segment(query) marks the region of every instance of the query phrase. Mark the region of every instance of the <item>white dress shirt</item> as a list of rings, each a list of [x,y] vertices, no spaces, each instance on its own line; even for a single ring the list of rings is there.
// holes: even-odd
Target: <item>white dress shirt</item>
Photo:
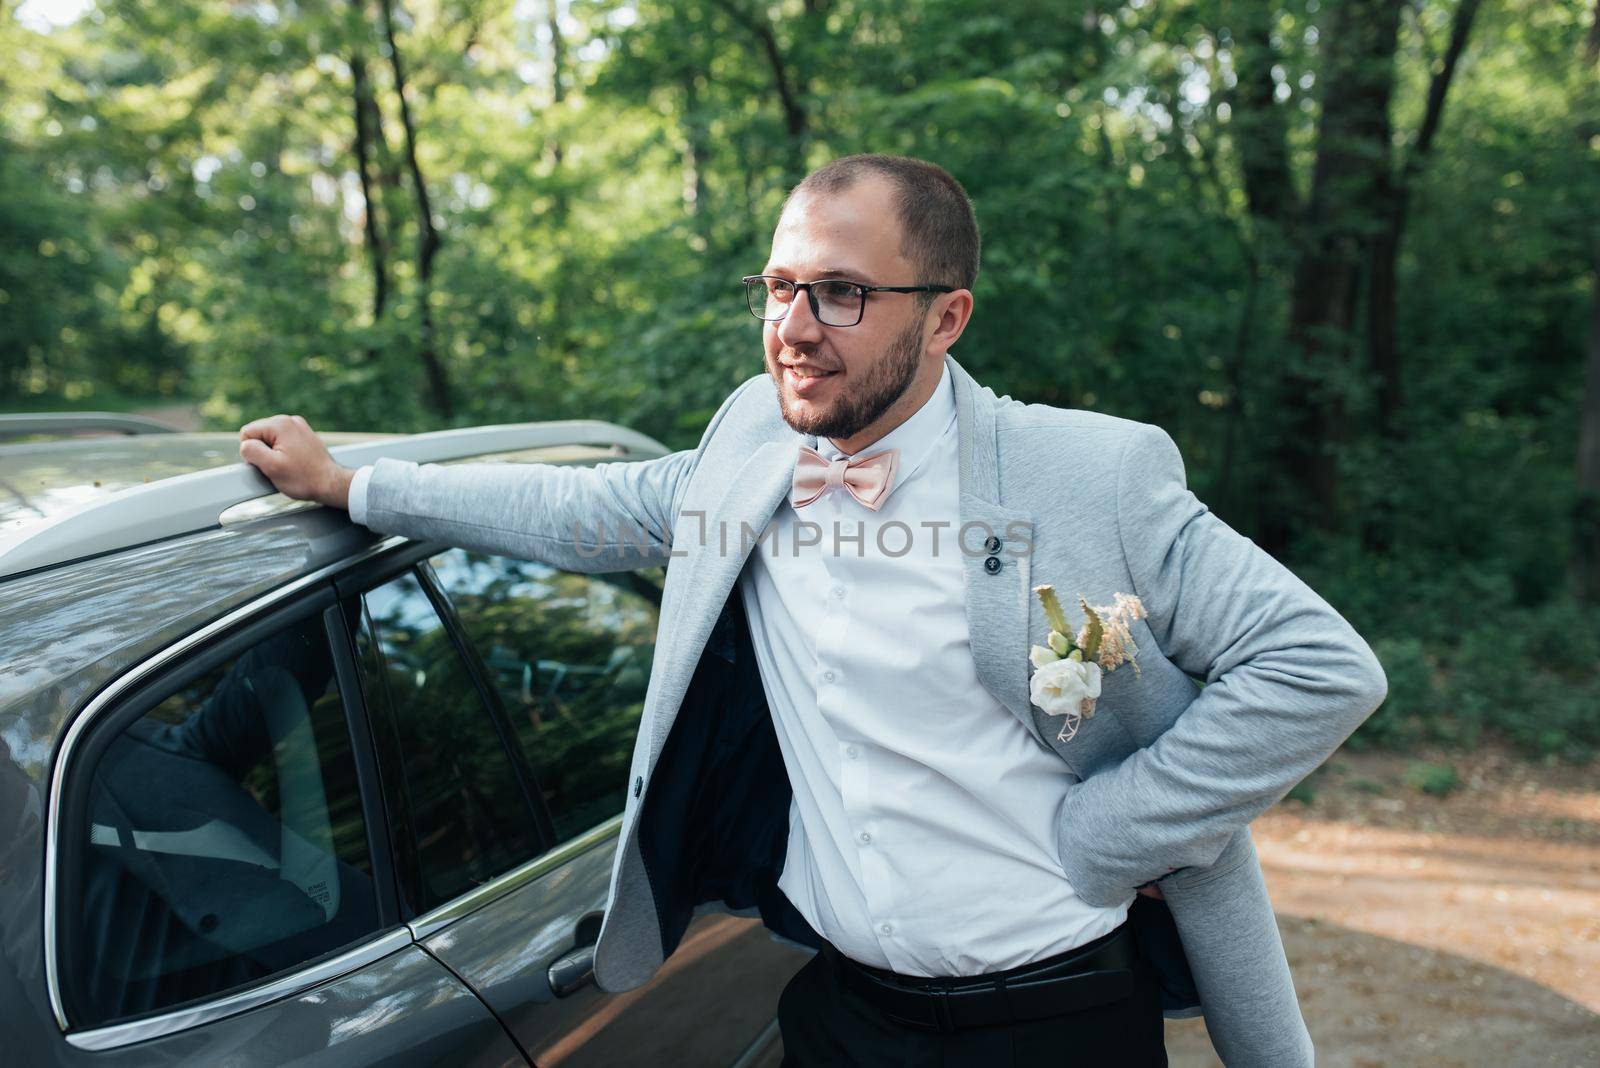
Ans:
[[[972,975],[1012,968],[1067,951],[1110,932],[1124,921],[1133,897],[1114,908],[1091,907],[1078,898],[1059,865],[1056,829],[1066,788],[1076,779],[1059,757],[1040,748],[1023,727],[978,681],[967,629],[959,511],[959,455],[953,387],[946,368],[931,398],[909,419],[859,454],[899,448],[899,472],[876,513],[859,504],[841,486],[798,511],[785,499],[750,556],[739,583],[759,670],[792,789],[786,865],[777,885],[817,932],[854,960],[912,976]],[[362,467],[350,486],[349,515],[364,523],[370,467]],[[846,455],[824,437],[815,446],[826,460]],[[793,434],[795,451],[809,438]]]
[[[931,398],[907,420],[859,455],[899,448],[898,475],[875,513],[838,487],[798,511],[785,499],[741,576],[740,592],[793,795],[786,865],[777,885],[816,930],[852,959],[912,976],[971,975],[1012,968],[1067,951],[1112,931],[1125,919],[1131,899],[1114,908],[1091,907],[1078,898],[1058,863],[1056,827],[1065,790],[1076,779],[1059,757],[1039,747],[1020,722],[979,683],[969,640],[959,533],[958,441],[953,387],[946,368]],[[821,437],[816,450],[829,460],[846,455]]]

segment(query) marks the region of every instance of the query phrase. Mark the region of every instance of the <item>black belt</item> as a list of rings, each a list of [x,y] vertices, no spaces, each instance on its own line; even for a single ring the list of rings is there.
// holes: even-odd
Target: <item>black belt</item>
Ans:
[[[821,953],[833,967],[844,986],[898,1023],[951,1034],[955,1030],[1039,1019],[1109,1003],[1131,995],[1135,987],[1134,969],[1136,949],[1130,927],[1126,922],[1110,934],[1062,954],[1010,970],[980,976],[925,978],[904,976],[864,965],[843,955],[824,939]]]

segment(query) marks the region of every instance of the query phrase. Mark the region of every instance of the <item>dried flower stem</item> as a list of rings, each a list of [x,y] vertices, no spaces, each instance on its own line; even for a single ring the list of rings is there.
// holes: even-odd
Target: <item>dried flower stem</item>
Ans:
[[[1070,638],[1072,632],[1067,622],[1061,605],[1052,585],[1046,585],[1034,586],[1034,591],[1040,599],[1047,621],[1052,629]]]

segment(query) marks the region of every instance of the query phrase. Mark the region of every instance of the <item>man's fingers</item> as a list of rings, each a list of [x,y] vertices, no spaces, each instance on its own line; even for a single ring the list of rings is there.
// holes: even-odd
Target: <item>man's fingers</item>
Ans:
[[[239,431],[241,439],[254,438],[265,440],[269,445],[275,443],[283,424],[288,418],[280,414],[255,420],[244,425]]]
[[[241,441],[239,451],[242,459],[264,470],[275,458],[273,449],[257,438],[251,437]]]
[[[248,422],[239,431],[240,439],[255,438],[265,441],[268,445],[276,447],[282,439],[312,434],[312,430],[309,424],[302,416],[279,414]]]
[[[296,499],[326,500],[330,469],[336,467],[323,444],[304,418],[296,415],[279,414],[247,423],[240,430],[239,452],[241,459],[256,466],[282,493]]]

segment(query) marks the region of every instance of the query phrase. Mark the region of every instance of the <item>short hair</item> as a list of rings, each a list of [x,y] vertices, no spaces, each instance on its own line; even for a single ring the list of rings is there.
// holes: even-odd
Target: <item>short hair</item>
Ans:
[[[864,177],[881,176],[893,184],[895,206],[903,234],[901,253],[921,275],[915,282],[971,289],[979,272],[980,239],[973,207],[962,185],[944,169],[932,163],[908,157],[879,154],[859,154],[839,158],[810,173],[789,192],[784,208],[802,194],[828,195],[842,193]]]

